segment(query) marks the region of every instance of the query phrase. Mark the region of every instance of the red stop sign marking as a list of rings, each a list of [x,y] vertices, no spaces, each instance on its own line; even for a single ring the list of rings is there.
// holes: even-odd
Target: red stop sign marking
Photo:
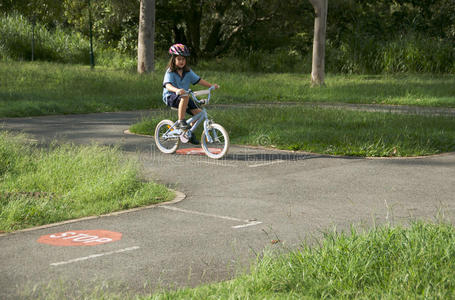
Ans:
[[[177,154],[186,155],[205,155],[205,152],[200,148],[184,148],[176,151]],[[221,149],[213,148],[209,148],[209,150],[213,153],[217,153],[215,154],[221,153]]]
[[[120,240],[122,237],[121,233],[103,230],[80,230],[76,231],[69,231],[57,233],[42,236],[36,241],[43,244],[47,244],[55,246],[93,246],[112,242]]]

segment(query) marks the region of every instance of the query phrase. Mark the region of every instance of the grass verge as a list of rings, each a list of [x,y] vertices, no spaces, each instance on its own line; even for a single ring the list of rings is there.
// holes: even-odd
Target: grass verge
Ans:
[[[232,144],[253,145],[259,145],[290,150],[302,150],[315,153],[367,157],[414,156],[427,155],[455,151],[455,121],[453,117],[410,115],[373,112],[362,112],[320,108],[310,108],[301,106],[285,107],[271,107],[210,110],[210,115],[217,123],[221,124],[228,130]],[[169,110],[164,110],[130,127],[130,132],[153,135],[156,124],[163,118],[175,119],[176,113]]]
[[[48,149],[40,148],[28,141],[26,135],[16,135],[6,132],[0,132],[0,231],[12,231],[25,228],[93,215],[99,215],[140,206],[171,200],[174,194],[165,187],[151,182],[145,182],[140,179],[140,172],[137,162],[122,155],[118,149],[95,145],[87,146],[77,146],[68,144],[58,145],[54,144]]]
[[[0,117],[20,117],[44,115],[85,113],[142,109],[146,109],[154,106],[151,95],[151,91],[158,93],[161,87],[153,75],[145,76],[99,67],[93,70],[85,66],[70,65],[47,63],[0,63],[0,77],[2,81],[0,88]],[[157,102],[154,107],[159,107]]]
[[[363,232],[353,229],[348,233],[327,233],[318,247],[303,246],[300,250],[280,255],[266,254],[249,273],[227,282],[206,285],[192,289],[181,289],[177,291],[159,293],[145,299],[451,299],[455,296],[455,228],[450,224],[432,224],[415,222],[409,228],[384,226]]]
[[[37,62],[11,62],[0,62],[0,117],[18,117],[42,115],[84,113],[156,108],[163,107],[161,96],[165,61],[158,61],[155,74],[141,75],[131,72],[98,66],[93,70],[86,66]],[[397,76],[327,75],[325,88],[311,88],[309,74],[270,73],[266,74],[256,73],[230,73],[205,69],[202,63],[194,68],[195,72],[209,81],[218,83],[222,88],[216,92],[213,103],[258,103],[281,102],[331,102],[391,104],[450,107],[455,107],[455,75],[401,75]]]

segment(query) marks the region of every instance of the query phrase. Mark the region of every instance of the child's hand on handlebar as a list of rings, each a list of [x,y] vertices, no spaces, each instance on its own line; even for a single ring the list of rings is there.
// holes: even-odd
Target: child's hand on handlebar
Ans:
[[[214,84],[211,86],[215,88],[213,89],[218,89],[221,87],[217,84]]]
[[[188,93],[183,89],[179,89],[176,91],[176,95],[182,95]]]

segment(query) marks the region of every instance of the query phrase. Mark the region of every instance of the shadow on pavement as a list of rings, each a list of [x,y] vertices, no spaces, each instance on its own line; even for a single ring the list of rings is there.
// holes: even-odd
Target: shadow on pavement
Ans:
[[[364,159],[358,157],[338,156],[334,156],[321,154],[301,153],[284,152],[280,153],[269,153],[275,150],[262,150],[262,152],[254,151],[249,151],[247,148],[246,151],[242,151],[235,153],[228,153],[224,159],[228,161],[253,161],[257,162],[280,161],[298,161],[311,159],[322,158],[345,159]]]

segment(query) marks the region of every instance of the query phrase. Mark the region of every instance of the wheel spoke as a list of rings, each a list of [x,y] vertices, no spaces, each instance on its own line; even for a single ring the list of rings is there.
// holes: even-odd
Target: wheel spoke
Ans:
[[[207,132],[210,136],[211,142],[209,142],[209,138],[204,130],[202,137],[202,147],[205,153],[210,157],[216,159],[222,158],[226,153],[228,149],[229,145],[229,138],[227,133],[225,129],[221,125],[217,124],[212,124],[211,128]]]

